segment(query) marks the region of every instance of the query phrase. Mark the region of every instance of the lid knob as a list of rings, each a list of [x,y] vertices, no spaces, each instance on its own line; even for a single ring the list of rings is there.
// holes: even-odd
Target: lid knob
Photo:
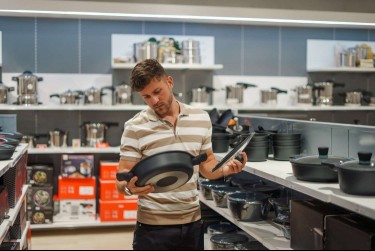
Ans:
[[[318,147],[319,157],[321,159],[326,159],[328,158],[329,148],[330,147]]]
[[[370,152],[358,152],[359,162],[360,165],[370,165],[372,156],[372,153]]]

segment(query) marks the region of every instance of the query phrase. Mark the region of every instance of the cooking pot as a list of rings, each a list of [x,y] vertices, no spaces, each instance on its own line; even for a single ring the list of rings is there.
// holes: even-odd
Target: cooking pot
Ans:
[[[203,104],[208,105],[212,103],[212,99],[211,94],[214,90],[215,91],[217,90],[213,88],[208,86],[202,86],[198,88],[193,88],[191,92],[192,97],[191,104],[192,105],[199,104]]]
[[[98,144],[105,142],[105,133],[108,128],[112,126],[118,126],[118,123],[104,122],[98,123],[84,122],[81,126],[81,128],[85,128],[86,144],[87,146],[94,147]]]
[[[112,86],[108,86],[100,89],[93,87],[92,87],[84,92],[85,98],[85,104],[102,104],[102,96],[107,95],[102,91],[106,89],[114,91]]]
[[[15,88],[13,87],[8,87],[4,85],[2,81],[0,81],[0,104],[7,104],[8,98],[8,93],[15,90]]]
[[[286,94],[289,93],[285,90],[283,90],[273,87],[272,86],[271,90],[261,90],[261,103],[267,105],[277,105],[277,96],[282,93]]]
[[[23,143],[28,144],[28,148],[30,149],[35,147],[36,145],[36,137],[32,135],[24,135],[22,138],[21,143]]]
[[[152,185],[155,189],[154,193],[159,193],[171,191],[180,187],[190,180],[194,172],[194,166],[199,164],[207,160],[207,154],[205,153],[195,157],[186,152],[180,151],[171,151],[169,152],[164,152],[150,156],[138,162],[130,172],[123,172],[117,173],[116,177],[118,181],[125,181],[129,182],[134,176],[138,177],[136,184],[139,187],[143,187],[147,185]]]
[[[299,86],[296,88],[297,98],[297,104],[300,105],[312,105],[313,103],[313,89],[311,86],[307,85],[308,86]]]
[[[329,106],[333,105],[334,100],[333,99],[333,89],[337,87],[345,87],[345,83],[339,83],[329,80],[325,82],[318,82],[313,84],[314,98],[314,104],[317,105],[325,105]]]
[[[223,223],[213,224],[209,225],[207,229],[207,232],[209,236],[211,236],[219,234],[233,233],[237,231],[237,227],[234,225],[228,222],[221,222]]]
[[[200,184],[200,191],[203,197],[207,200],[213,200],[212,191],[212,189],[217,188],[229,187],[229,183],[221,179],[220,180],[216,180],[202,181]]]
[[[268,200],[269,196],[261,193],[256,193],[245,192],[241,193],[235,193],[228,195],[228,207],[230,210],[232,217],[237,220],[242,221],[252,222],[264,220],[266,219],[271,206]]]
[[[50,147],[67,147],[67,141],[68,133],[60,130],[58,129],[56,129],[52,131],[49,131],[49,143]]]
[[[148,41],[144,41],[146,42],[134,43],[134,61],[136,62],[140,62],[147,59],[157,59],[158,55],[158,45],[156,42]]]
[[[359,160],[352,160],[344,162],[337,163],[330,160],[324,161],[324,163],[330,166],[334,170],[338,172],[339,182],[340,189],[345,193],[354,195],[371,196],[375,196],[375,160],[371,160],[372,153],[368,152],[359,152],[358,155]]]
[[[329,166],[323,163],[328,160],[332,163],[339,163],[350,160],[346,157],[330,156],[328,155],[329,149],[328,147],[319,147],[318,149],[319,155],[297,156],[291,157],[290,161],[292,165],[294,175],[298,180],[314,182],[338,182],[338,177],[337,172],[333,171]]]
[[[132,90],[130,86],[124,82],[122,82],[122,83],[114,87],[114,104],[132,104]]]
[[[227,186],[223,187],[215,187],[211,189],[212,194],[212,198],[214,202],[217,207],[226,208],[227,206],[227,196],[233,193],[241,192],[242,190],[241,188],[237,187],[232,187]]]
[[[244,235],[235,233],[227,233],[225,234],[220,234],[214,235],[210,238],[212,251],[213,250],[234,250],[236,246],[242,245],[248,242],[248,237]]]
[[[33,105],[38,104],[37,95],[38,91],[37,88],[38,82],[43,81],[43,78],[35,76],[31,71],[24,71],[23,74],[17,77],[12,77],[12,81],[17,81],[18,104]]]
[[[252,87],[257,87],[257,85],[246,83],[239,82],[234,86],[226,86],[226,100],[227,104],[240,104],[244,103],[244,92],[247,88]]]
[[[15,153],[16,148],[15,146],[4,144],[0,144],[0,160],[10,160],[13,155],[14,151]]]
[[[81,99],[83,95],[83,92],[81,91],[73,91],[69,90],[61,94],[54,94],[50,95],[50,98],[56,97],[59,98],[60,102],[60,104],[77,104],[79,103],[79,99]]]

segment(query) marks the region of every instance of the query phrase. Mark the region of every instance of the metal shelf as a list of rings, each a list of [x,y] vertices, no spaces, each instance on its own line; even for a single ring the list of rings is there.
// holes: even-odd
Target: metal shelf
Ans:
[[[72,229],[87,228],[96,227],[104,227],[125,226],[135,226],[136,222],[135,221],[123,222],[102,222],[101,223],[99,219],[94,222],[63,222],[48,224],[32,224],[31,227],[32,230],[51,230]]]
[[[329,67],[327,68],[321,68],[309,69],[306,71],[311,72],[340,72],[357,73],[375,73],[375,68],[368,68],[350,67]]]
[[[75,148],[71,147],[61,148],[43,148],[39,149],[37,148],[32,148],[28,150],[29,155],[40,154],[66,154],[87,153],[93,153],[91,154],[98,153],[112,153],[119,154],[120,152],[120,146],[115,147],[101,148],[85,147]]]

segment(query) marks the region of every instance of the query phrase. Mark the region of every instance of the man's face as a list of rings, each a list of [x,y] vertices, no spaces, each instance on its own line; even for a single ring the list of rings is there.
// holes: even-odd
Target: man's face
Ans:
[[[155,113],[162,117],[166,116],[171,109],[172,104],[173,100],[173,78],[170,76],[166,77],[163,77],[159,80],[155,78],[141,91],[139,92],[146,104],[155,111]]]

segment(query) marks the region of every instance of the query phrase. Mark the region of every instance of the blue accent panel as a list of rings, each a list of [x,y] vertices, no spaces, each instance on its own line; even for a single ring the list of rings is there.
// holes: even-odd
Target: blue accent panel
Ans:
[[[26,70],[35,71],[35,19],[33,18],[0,17],[0,31],[2,31],[2,52],[3,72],[17,72],[21,73]]]
[[[241,26],[237,25],[226,25],[204,24],[197,24],[189,23],[185,25],[185,35],[198,36],[215,36],[215,64],[223,64],[223,69],[215,72],[220,75],[241,75],[241,35],[242,33]]]
[[[245,26],[244,43],[244,71],[245,75],[272,76],[278,76],[279,52],[279,43],[280,39],[279,34],[279,27],[267,27]]]
[[[282,27],[281,44],[281,76],[307,76],[306,69],[307,39],[333,39],[333,29],[309,28],[288,28]]]
[[[369,37],[368,36],[368,29],[336,29],[335,32],[335,39],[338,40],[361,41],[368,41]]]
[[[78,51],[79,47],[78,33],[78,20],[52,19],[42,18],[38,20],[38,43],[37,41],[38,52],[37,63],[38,61],[37,70],[41,73],[78,73],[79,65],[79,55]]]
[[[142,34],[142,22],[124,21],[83,20],[82,20],[81,23],[81,58],[82,56],[81,65],[81,73],[92,73],[107,74],[111,72],[111,34]]]
[[[179,23],[161,22],[145,22],[145,34],[149,34],[168,35],[183,35],[183,23]]]

